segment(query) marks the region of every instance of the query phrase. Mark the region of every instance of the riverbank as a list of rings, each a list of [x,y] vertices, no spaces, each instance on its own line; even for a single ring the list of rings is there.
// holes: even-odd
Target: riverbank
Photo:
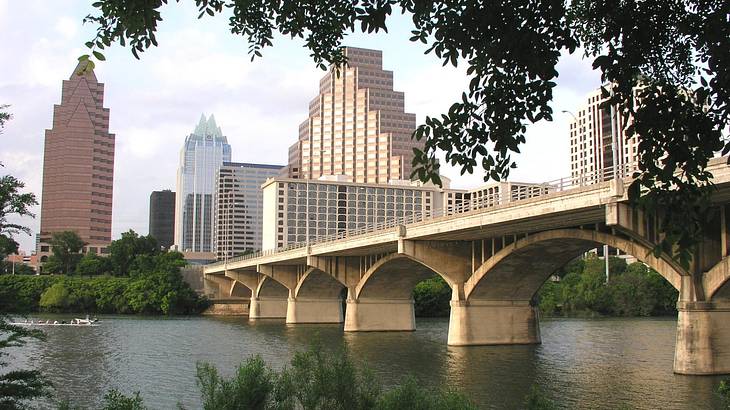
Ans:
[[[55,275],[35,276],[13,275],[0,275],[0,312],[19,313],[54,312],[58,313],[115,314],[166,314],[198,314],[208,307],[208,301],[198,295],[183,281],[178,272],[149,273],[135,277],[94,276],[90,277]]]

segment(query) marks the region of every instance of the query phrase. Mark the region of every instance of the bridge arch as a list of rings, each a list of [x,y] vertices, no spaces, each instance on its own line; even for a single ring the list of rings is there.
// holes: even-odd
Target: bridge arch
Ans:
[[[230,296],[233,297],[250,298],[252,294],[252,290],[239,281],[231,279]]]
[[[720,262],[703,275],[702,279],[705,292],[706,300],[712,300],[718,299],[725,300],[730,300],[730,257],[724,257]]]
[[[298,281],[296,288],[293,291],[294,297],[313,298],[339,298],[345,286],[332,276],[317,268],[309,268]]]
[[[530,300],[552,273],[582,253],[602,245],[607,245],[631,255],[658,272],[678,290],[681,285],[681,277],[688,274],[666,256],[655,257],[648,246],[636,241],[597,231],[573,229],[559,229],[538,233],[519,240],[498,252],[481,266],[474,273],[465,283],[464,290],[466,301],[472,299],[525,301]]]
[[[262,279],[259,283],[255,291],[255,297],[274,297],[278,298],[283,297],[289,297],[289,290],[282,284],[271,278],[267,276],[262,275]]]
[[[361,279],[355,290],[355,298],[359,299],[365,297],[389,299],[411,299],[413,290],[418,283],[437,274],[443,278],[451,286],[453,282],[451,278],[416,258],[404,254],[394,253],[380,259],[368,269]]]

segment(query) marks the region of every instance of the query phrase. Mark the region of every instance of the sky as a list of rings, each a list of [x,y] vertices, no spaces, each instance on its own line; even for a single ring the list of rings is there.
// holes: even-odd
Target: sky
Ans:
[[[308,117],[308,102],[317,95],[319,78],[325,75],[313,63],[302,41],[277,36],[272,47],[263,50],[263,57],[250,62],[246,40],[229,32],[226,15],[198,20],[193,0],[186,0],[163,7],[158,33],[159,47],[148,50],[136,61],[129,49],[116,45],[105,51],[106,61],[97,64],[96,77],[105,84],[104,106],[110,109],[110,132],[116,134],[112,240],[131,228],[142,235],[148,232],[149,195],[153,190],[174,189],[180,149],[202,113],[214,116],[232,148],[232,161],[287,165],[287,149],[297,138],[299,124]],[[94,27],[82,24],[83,17],[94,12],[90,0],[0,0],[0,104],[9,104],[13,118],[0,136],[0,174],[12,174],[26,183],[26,190],[41,197],[44,133],[52,124],[53,105],[61,102],[61,82],[71,76],[80,55],[87,53],[84,43],[94,37]],[[425,45],[410,42],[410,20],[403,16],[392,16],[388,33],[348,35],[345,45],[383,50],[383,68],[394,71],[394,88],[405,93],[406,112],[416,113],[418,125],[428,116],[443,113],[468,88],[465,67],[443,67],[435,55],[424,55]],[[600,86],[600,74],[591,69],[591,62],[577,53],[563,56],[558,65],[559,76],[553,102],[554,122],[543,121],[528,127],[527,141],[517,158],[518,168],[511,173],[510,180],[524,182],[543,182],[569,176],[569,115],[561,111],[577,111],[589,92]],[[483,173],[461,176],[459,170],[443,164],[441,173],[451,179],[454,188],[471,188],[483,184]],[[36,206],[36,218],[10,218],[39,232],[41,206]],[[34,249],[34,236],[22,235],[15,238],[27,253]]]

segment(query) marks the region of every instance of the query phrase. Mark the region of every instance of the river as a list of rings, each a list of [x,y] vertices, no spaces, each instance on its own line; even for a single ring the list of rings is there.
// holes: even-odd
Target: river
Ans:
[[[11,349],[10,367],[37,368],[50,378],[57,388],[58,396],[84,408],[97,409],[107,389],[116,388],[126,393],[139,390],[149,408],[172,409],[179,403],[189,409],[200,408],[200,400],[195,381],[195,362],[202,361],[213,363],[227,375],[232,373],[236,365],[250,355],[259,354],[275,369],[288,363],[294,352],[306,349],[312,337],[319,337],[328,350],[346,345],[355,358],[365,361],[387,387],[410,373],[427,385],[460,388],[483,409],[518,409],[534,383],[563,409],[721,409],[722,403],[714,391],[721,378],[681,376],[672,373],[676,319],[548,319],[541,322],[543,344],[530,346],[496,346],[450,347],[446,345],[448,321],[444,319],[418,319],[416,332],[370,333],[344,333],[339,325],[286,325],[281,321],[248,322],[245,318],[217,318],[205,317],[171,318],[120,316],[105,316],[100,327],[46,327],[47,342],[33,342],[21,348]],[[41,408],[51,408],[48,403],[35,403]],[[42,318],[69,318],[41,314]]]

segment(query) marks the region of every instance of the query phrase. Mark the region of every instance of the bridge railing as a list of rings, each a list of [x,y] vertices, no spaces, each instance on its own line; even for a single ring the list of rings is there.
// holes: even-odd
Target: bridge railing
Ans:
[[[457,204],[449,205],[434,210],[414,212],[398,217],[391,218],[378,223],[359,226],[353,229],[347,229],[331,235],[310,237],[308,241],[290,244],[284,247],[256,252],[232,258],[214,263],[206,266],[214,267],[236,262],[267,256],[302,248],[313,245],[328,243],[381,231],[386,231],[402,225],[410,225],[442,217],[461,214],[488,209],[509,203],[513,203],[553,193],[599,184],[615,178],[620,179],[629,178],[636,169],[635,164],[626,164],[616,169],[604,169],[586,173],[579,173],[571,176],[542,183],[517,183],[495,186],[500,188],[486,194],[483,193],[475,198],[468,198]],[[509,187],[509,192],[501,192],[504,186]]]

